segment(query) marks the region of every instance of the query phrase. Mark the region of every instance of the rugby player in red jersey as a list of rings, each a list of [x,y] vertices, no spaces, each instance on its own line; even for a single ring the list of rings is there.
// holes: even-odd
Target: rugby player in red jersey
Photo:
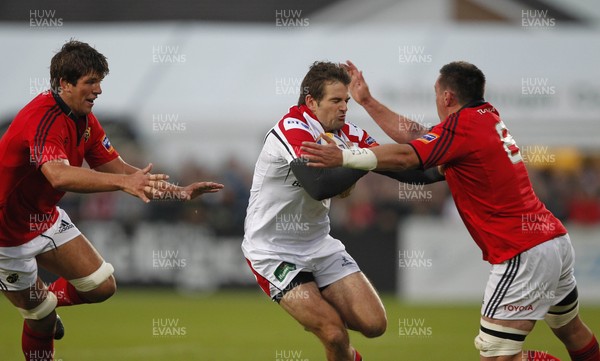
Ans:
[[[141,170],[126,163],[115,150],[92,111],[95,101],[102,92],[100,84],[109,71],[106,58],[86,43],[71,40],[52,58],[50,68],[52,90],[40,94],[20,111],[0,140],[0,250],[0,289],[25,319],[22,336],[22,347],[26,360],[42,360],[53,359],[54,350],[53,339],[61,339],[65,331],[55,312],[55,307],[101,302],[112,296],[116,289],[112,265],[106,263],[57,203],[66,192],[90,193],[122,190],[146,202],[169,191],[171,197],[187,200],[207,192],[215,192],[224,186],[210,182],[197,182],[185,187],[179,187],[166,182],[167,176],[163,174],[151,174],[152,164]],[[47,287],[37,275],[38,265],[59,276],[57,281]],[[84,159],[92,169],[81,168]]]
[[[358,150],[340,150],[334,144],[321,145],[310,142],[303,143],[302,151],[308,153],[309,166],[320,167],[343,166],[362,170],[385,169],[402,170],[443,166],[448,184],[459,213],[471,235],[483,253],[483,258],[492,264],[481,312],[481,327],[474,343],[482,360],[553,360],[553,356],[537,351],[522,351],[523,342],[538,320],[545,320],[556,336],[563,342],[573,361],[600,361],[600,355],[595,335],[578,317],[578,296],[574,272],[574,252],[566,229],[536,196],[532,188],[519,148],[494,107],[484,100],[485,75],[475,66],[466,62],[452,62],[442,67],[434,87],[438,114],[442,122],[428,131],[423,128],[411,133],[399,131],[398,120],[403,118],[372,98],[362,75],[352,63],[348,62],[347,67],[353,78],[350,89],[355,100],[363,106],[388,135],[399,143]]]

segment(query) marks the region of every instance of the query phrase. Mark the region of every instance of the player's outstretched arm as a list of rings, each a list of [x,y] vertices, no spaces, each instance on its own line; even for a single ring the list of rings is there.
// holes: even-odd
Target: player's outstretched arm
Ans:
[[[366,110],[384,132],[394,140],[399,143],[406,143],[421,136],[427,132],[427,129],[416,122],[391,110],[373,97],[365,80],[362,73],[349,59],[345,65],[346,69],[351,76],[351,82],[349,86],[349,90],[353,99]]]
[[[312,142],[302,142],[301,151],[305,153],[304,158],[308,160],[307,167],[328,168],[343,166],[349,168],[367,170],[404,170],[417,169],[420,165],[420,161],[414,149],[409,144],[387,144],[370,148],[350,149],[340,150],[335,143],[326,139],[329,144],[323,145]]]
[[[168,196],[170,199],[189,200],[193,199],[202,194],[207,193],[213,193],[217,192],[224,187],[222,184],[211,182],[195,182],[185,187],[181,187],[165,181],[162,181],[155,184],[155,188],[161,192],[158,193],[150,194],[149,197],[151,199],[157,196]],[[118,174],[132,174],[141,170],[127,163],[119,156],[113,160],[93,169],[100,172]]]
[[[80,193],[88,193],[112,191],[120,190],[142,199],[145,202],[149,202],[150,198],[161,197],[161,191],[156,188],[160,182],[168,179],[168,176],[164,174],[149,174],[152,168],[152,164],[131,174],[119,174],[105,173],[83,168],[70,166],[68,160],[64,159],[45,162],[41,167],[42,172],[49,182],[54,188],[59,190]]]

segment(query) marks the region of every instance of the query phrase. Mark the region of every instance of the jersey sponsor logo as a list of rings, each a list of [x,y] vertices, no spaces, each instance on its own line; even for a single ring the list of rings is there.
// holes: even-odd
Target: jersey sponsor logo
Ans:
[[[296,129],[300,129],[308,131],[310,129],[308,125],[305,123],[299,120],[290,118],[288,118],[284,120],[284,129],[287,130]]]
[[[296,265],[288,262],[282,262],[276,269],[274,272],[275,277],[281,282],[285,279],[289,272],[296,270]]]
[[[433,133],[428,133],[417,139],[418,140],[426,144],[430,143],[430,142],[435,140],[440,137],[438,136],[440,135]]]
[[[114,149],[107,135],[104,135],[103,139],[102,140],[102,145],[104,146],[108,153],[110,153],[114,152]]]
[[[510,304],[508,305],[504,305],[503,307],[505,311],[514,312],[531,311],[535,310],[534,309],[532,305],[514,305]]]

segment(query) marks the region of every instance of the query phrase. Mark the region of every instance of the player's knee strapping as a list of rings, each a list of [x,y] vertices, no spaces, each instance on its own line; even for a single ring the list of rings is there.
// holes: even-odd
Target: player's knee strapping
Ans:
[[[114,270],[113,266],[109,263],[103,262],[102,264],[95,272],[88,276],[68,281],[74,286],[76,290],[83,292],[88,292],[93,290],[97,288],[113,274]]]
[[[485,357],[492,357],[512,355],[520,353],[525,339],[529,332],[488,322],[484,320],[481,320],[480,332],[475,339],[475,347],[479,350],[481,355]]]
[[[549,327],[555,329],[562,327],[566,325],[578,315],[579,308],[577,288],[573,288],[575,289],[564,298],[561,302],[554,306],[550,307],[549,311],[545,316],[545,320]]]
[[[42,319],[49,315],[56,307],[58,301],[56,296],[53,292],[49,291],[46,298],[36,307],[30,310],[19,308],[18,309],[24,319],[38,320]]]

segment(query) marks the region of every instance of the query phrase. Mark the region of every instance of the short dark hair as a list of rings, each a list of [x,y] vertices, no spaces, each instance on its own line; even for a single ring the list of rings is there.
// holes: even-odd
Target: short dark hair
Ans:
[[[460,104],[465,104],[474,100],[481,99],[484,97],[485,83],[485,76],[482,71],[473,64],[463,61],[457,61],[444,65],[440,70],[439,83],[442,89],[451,89],[455,94]]]
[[[60,85],[60,78],[64,79],[69,83],[75,85],[79,79],[83,76],[91,74],[96,74],[103,79],[109,72],[108,64],[105,56],[86,43],[75,40],[70,40],[63,45],[60,51],[53,56],[50,66],[50,82],[52,90],[58,92]]]
[[[324,87],[326,83],[340,82],[345,85],[349,85],[351,80],[350,76],[346,70],[341,64],[324,61],[315,61],[310,67],[308,72],[301,83],[300,96],[299,95],[298,105],[304,105],[305,101],[306,95],[310,94],[318,102],[324,97]]]

